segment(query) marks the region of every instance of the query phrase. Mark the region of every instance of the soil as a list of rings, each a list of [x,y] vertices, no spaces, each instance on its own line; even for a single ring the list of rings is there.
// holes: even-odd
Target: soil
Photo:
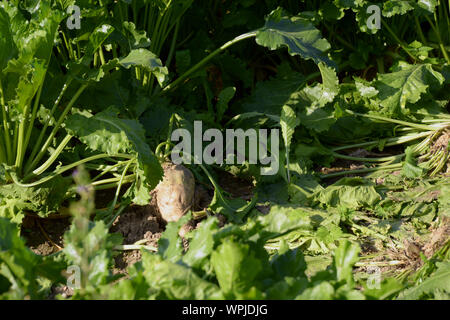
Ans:
[[[422,267],[424,262],[423,261],[420,254],[422,253],[429,259],[439,250],[450,241],[450,218],[443,217],[440,223],[430,228],[431,233],[430,236],[424,239],[409,239],[403,243],[403,249],[391,249],[385,250],[376,248],[376,245],[367,243],[362,246],[364,254],[368,254],[375,253],[379,257],[371,260],[375,262],[391,261],[394,260],[400,263],[391,266],[389,265],[380,268],[382,273],[398,273],[406,270],[411,271],[415,271]]]
[[[254,187],[250,181],[244,180],[233,175],[227,172],[221,172],[219,176],[218,184],[222,187],[222,189],[230,194],[234,199],[239,197],[243,199],[248,201],[252,199],[253,195],[253,189]]]
[[[150,204],[146,206],[139,206],[133,205],[128,208],[128,210],[120,215],[113,224],[111,231],[121,233],[124,238],[124,244],[133,244],[140,240],[146,240],[146,242],[142,244],[155,246],[163,229],[163,225],[158,219],[154,204]]]
[[[111,229],[112,232],[119,232],[124,238],[123,244],[127,245],[135,243],[140,240],[140,244],[156,247],[159,239],[164,229],[164,223],[158,216],[156,201],[152,200],[150,204],[146,206],[140,206],[132,205],[116,219]],[[124,251],[115,257],[115,267],[112,273],[126,273],[127,268],[141,259],[141,254],[139,250],[132,250],[128,251]]]
[[[25,238],[27,246],[35,253],[41,255],[48,255],[60,251],[63,246],[63,236],[70,226],[70,221],[69,217],[55,219],[57,218],[48,219],[32,216],[26,216],[23,221],[21,231],[21,236]]]

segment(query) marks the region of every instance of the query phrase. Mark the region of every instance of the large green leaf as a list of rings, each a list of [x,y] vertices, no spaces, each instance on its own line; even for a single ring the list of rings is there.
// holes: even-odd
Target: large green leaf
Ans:
[[[0,73],[4,68],[9,60],[16,54],[15,43],[14,45],[12,31],[10,26],[11,22],[9,17],[6,11],[0,6],[0,49],[1,47],[0,54]]]
[[[185,254],[183,258],[183,262],[194,268],[199,268],[205,261],[209,257],[213,250],[214,245],[213,232],[218,230],[217,222],[217,218],[211,217],[206,221],[202,222],[200,226],[196,231],[192,240],[189,245],[189,251]]]
[[[434,71],[430,64],[420,64],[416,65],[403,65],[400,70],[391,73],[379,75],[378,80],[376,83],[376,88],[379,92],[378,95],[381,101],[381,105],[391,113],[397,113],[404,110],[407,103],[416,103],[420,99],[422,94],[426,93],[429,88],[436,89],[444,82],[444,77],[438,72]]]
[[[10,17],[10,26],[15,44],[21,57],[29,61],[33,58],[40,59],[48,61],[52,50],[58,27],[64,16],[62,12],[53,8],[50,1],[36,1],[27,8],[25,2],[18,6],[13,3],[9,3],[3,0],[3,9],[7,12]]]
[[[66,128],[68,132],[77,137],[90,148],[95,151],[105,152],[112,155],[120,153],[129,153],[137,155],[138,163],[138,167],[137,174],[144,184],[153,189],[158,183],[162,177],[163,172],[158,160],[145,141],[145,132],[141,125],[137,120],[120,118],[118,109],[111,107],[95,115],[73,114],[66,122]],[[141,204],[149,198],[138,201]]]
[[[301,74],[291,71],[283,64],[280,66],[278,76],[268,81],[258,83],[252,95],[244,101],[243,108],[246,113],[240,115],[240,117],[252,116],[265,116],[277,122],[284,106],[297,109],[297,117],[300,123],[310,129],[319,132],[327,130],[336,120],[334,116],[334,110],[330,104],[339,92],[339,82],[335,70],[322,63],[319,63],[323,83],[319,83],[311,87],[310,86],[304,87],[306,80]]]
[[[353,276],[352,269],[354,264],[359,260],[358,255],[360,251],[360,247],[356,244],[353,244],[345,239],[335,251],[334,256],[334,267],[336,274],[336,281],[343,281],[349,284],[353,284]]]
[[[281,65],[278,73],[275,78],[262,82],[258,82],[251,96],[245,100],[242,106],[241,112],[255,112],[271,114],[279,118],[283,104],[291,106],[297,103],[298,93],[304,85],[306,79],[302,74],[288,70],[285,65]]]
[[[239,243],[228,238],[212,253],[211,262],[221,289],[226,297],[231,298],[244,294],[250,290],[251,286],[255,284],[254,281],[258,274],[262,269],[261,261],[256,258],[248,245]]]
[[[193,300],[218,299],[223,299],[223,295],[217,285],[201,278],[192,269],[180,264],[177,264],[163,259],[159,256],[152,255],[151,253],[145,252],[143,258],[144,275],[151,289],[158,292],[157,298],[164,299],[189,299]]]
[[[60,11],[51,9],[51,3],[44,1],[40,1],[31,9],[28,16],[21,11],[13,4],[3,1],[0,10],[0,79],[2,83],[5,102],[11,106],[11,117],[15,118],[17,111],[22,112],[26,106],[28,106],[44,80],[46,72],[53,46],[58,26],[63,16]]]
[[[374,186],[371,182],[363,180],[362,178],[344,178],[324,189],[319,191],[312,196],[314,199],[327,206],[337,207],[341,206],[353,209],[357,209],[363,207],[371,207],[381,200],[381,196],[376,190]]]
[[[272,205],[269,215],[258,217],[258,220],[264,228],[260,235],[265,239],[268,240],[296,229],[308,230],[312,230],[311,215],[305,208],[298,206],[290,206]]]
[[[416,5],[419,9],[423,10],[426,14],[433,14],[436,10],[436,8],[439,4],[439,0],[418,0]],[[420,12],[420,10],[417,11]]]
[[[256,38],[256,42],[260,45],[267,47],[272,50],[282,47],[287,47],[288,51],[291,55],[299,55],[305,59],[311,59],[316,63],[323,62],[327,64],[332,64],[325,52],[331,47],[327,40],[322,38],[320,31],[315,28],[311,22],[303,18],[297,17],[290,18],[283,12],[282,8],[277,8],[268,15],[265,25],[257,31]]]
[[[17,223],[21,223],[26,211],[31,211],[43,217],[48,215],[57,211],[64,200],[71,183],[70,179],[69,179],[58,176],[44,183],[34,187],[23,187],[13,184],[8,184],[0,186],[0,217],[5,217],[11,219]]]
[[[284,241],[276,255],[275,254],[271,260],[271,264],[277,276],[281,278],[288,277],[305,277],[305,271],[307,266],[302,251],[298,248],[290,251],[287,244]]]

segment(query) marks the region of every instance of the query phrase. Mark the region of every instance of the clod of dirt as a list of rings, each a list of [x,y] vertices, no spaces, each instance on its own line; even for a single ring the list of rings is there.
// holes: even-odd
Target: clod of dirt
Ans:
[[[178,221],[191,207],[194,201],[195,185],[195,180],[192,172],[188,169],[181,165],[176,165],[169,163],[163,164],[164,174],[163,180],[158,185],[156,189],[157,206],[162,219],[166,222]]]

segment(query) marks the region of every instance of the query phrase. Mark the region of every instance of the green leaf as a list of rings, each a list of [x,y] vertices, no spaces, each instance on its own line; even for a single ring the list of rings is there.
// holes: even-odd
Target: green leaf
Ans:
[[[46,72],[46,63],[41,60],[34,59],[28,64],[24,64],[24,61],[18,60],[11,60],[8,64],[4,71],[7,76],[9,72],[19,76],[18,81],[11,81],[16,85],[15,94],[15,99],[9,101],[9,103],[15,107],[18,111],[22,113],[26,107],[30,105],[33,98],[39,89],[44,80]],[[13,84],[9,82],[7,82],[9,87]],[[10,79],[6,78],[7,81]]]
[[[311,288],[308,288],[297,297],[295,298],[298,300],[330,300],[334,298],[335,291],[333,286],[328,282],[325,281],[318,284]]]
[[[42,259],[27,248],[24,241],[20,238],[17,226],[4,218],[0,217],[0,277],[6,278],[10,285],[3,289],[4,293],[0,292],[0,299],[19,299],[30,298],[34,299],[39,298],[37,276],[38,278],[38,265],[41,263]]]
[[[27,9],[30,10],[25,13],[14,3],[2,1],[2,9],[7,12],[10,18],[10,27],[13,40],[18,51],[18,55],[22,62],[26,63],[33,59],[43,60],[48,62],[57,32],[58,27],[64,16],[62,12],[53,7],[50,1],[37,1]]]
[[[355,78],[355,84],[358,91],[361,96],[365,98],[372,98],[376,96],[379,92],[372,86],[364,80],[359,78]]]
[[[149,47],[151,43],[150,39],[147,36],[146,31],[140,31],[136,30],[136,25],[132,22],[124,21],[123,24],[124,30],[125,30],[127,34],[126,38],[128,42],[129,46],[131,50],[136,49]]]
[[[21,223],[25,213],[25,211],[30,211],[35,213],[42,217],[46,217],[51,213],[57,212],[60,206],[66,197],[66,193],[69,188],[71,183],[70,179],[69,179],[58,176],[44,183],[34,187],[23,187],[13,184],[8,184],[0,186],[0,217],[6,217],[12,219],[14,222]]]
[[[439,202],[440,212],[443,216],[448,216],[446,217],[450,218],[450,182],[447,183],[442,185],[440,194],[438,198]]]
[[[421,9],[426,10],[424,11],[428,14],[432,14],[436,11],[436,7],[439,5],[439,1],[437,0],[418,0],[417,2],[417,6]]]
[[[345,15],[344,11],[346,10],[343,8],[339,8],[332,2],[326,2],[322,4],[320,8],[319,13],[324,19],[334,21],[342,19]]]
[[[214,194],[210,204],[209,209],[216,213],[225,215],[228,219],[236,223],[240,223],[251,209],[253,208],[256,203],[257,199],[257,195],[255,194],[250,202],[248,202],[241,198],[235,198],[229,199],[225,198],[221,189],[217,184],[214,190]]]
[[[446,261],[446,262],[437,262],[438,270],[430,277],[426,279],[421,283],[414,287],[407,290],[401,294],[401,299],[414,300],[421,299],[424,295],[428,294],[432,294],[438,290],[442,290],[445,292],[450,293],[450,262]]]
[[[4,90],[4,99],[7,105],[11,105],[11,113],[22,112],[26,106],[28,106],[42,83],[44,79],[54,44],[58,26],[63,17],[61,11],[51,9],[51,2],[45,1],[39,1],[32,6],[26,14],[15,5],[8,2],[2,2],[2,8],[0,8],[0,46],[2,49],[0,55],[0,78]],[[15,116],[10,115],[11,119]]]
[[[120,65],[128,69],[133,66],[134,67],[139,67],[155,75],[156,78],[161,86],[163,86],[167,79],[168,75],[168,68],[164,67],[160,59],[153,53],[146,49],[141,48],[133,50],[125,57],[119,60]]]
[[[291,277],[306,277],[305,272],[307,267],[302,251],[298,248],[293,250],[289,250],[289,248],[285,242],[283,242],[285,247],[281,246],[279,251],[275,254],[271,260],[271,264],[273,269],[275,273],[278,278]]]
[[[370,299],[379,300],[383,300],[390,299],[398,294],[404,287],[404,285],[394,278],[388,278],[383,280],[380,284],[380,288],[375,288],[371,289],[365,288],[364,291],[364,295]]]
[[[222,291],[227,298],[232,298],[248,292],[255,283],[254,280],[262,269],[261,261],[254,256],[255,255],[248,245],[239,243],[227,237],[223,242],[212,254],[211,258],[211,262],[219,284]]]
[[[106,24],[103,24],[99,26],[90,34],[89,39],[90,46],[88,46],[88,51],[87,55],[89,56],[93,54],[94,52],[100,48],[100,47],[111,34],[114,30],[114,29],[115,28],[110,25]]]
[[[233,98],[236,92],[236,88],[234,87],[227,87],[222,90],[219,94],[217,103],[216,107],[217,111],[216,116],[216,120],[219,124],[220,123],[224,114],[228,108],[228,104]]]
[[[66,128],[69,133],[77,137],[91,149],[95,151],[104,152],[113,155],[119,153],[129,153],[137,155],[138,163],[137,173],[143,187],[147,186],[149,188],[154,189],[162,177],[163,171],[156,157],[148,145],[145,141],[145,132],[141,125],[137,120],[129,119],[123,119],[118,116],[118,109],[111,107],[93,116],[91,115],[87,116],[79,114],[72,115],[66,122]],[[148,204],[139,200],[138,204]],[[149,200],[149,190],[146,188],[148,197]]]
[[[312,106],[305,107],[303,111],[298,113],[298,116],[302,125],[311,130],[315,131],[319,133],[326,131],[336,122],[336,118],[334,112],[333,106],[328,106],[321,108],[316,106],[310,105]]]
[[[407,103],[414,103],[418,102],[422,94],[426,93],[429,88],[434,89],[439,88],[444,81],[443,76],[438,72],[434,71],[430,64],[420,64],[416,65],[405,65],[398,71],[391,73],[379,75],[375,85],[376,88],[379,92],[379,97],[381,101],[381,105],[389,112],[392,114],[402,112],[404,111]]]
[[[311,59],[316,63],[323,62],[328,65],[333,65],[325,53],[331,47],[327,40],[322,38],[319,30],[316,29],[311,22],[303,18],[297,17],[290,18],[283,12],[282,8],[278,8],[267,15],[265,26],[258,30],[256,36],[256,41],[259,45],[264,46],[272,50],[275,50],[281,47],[287,47],[289,54],[294,55],[299,55],[305,59]]]
[[[162,259],[161,257],[144,251],[142,255],[144,271],[144,275],[151,289],[158,292],[157,298],[162,299],[186,299],[191,300],[220,299],[224,298],[219,288],[216,284],[207,281],[198,276],[191,268]]]
[[[360,251],[360,247],[356,244],[352,244],[351,242],[345,240],[340,243],[339,247],[335,250],[334,257],[334,268],[336,275],[336,281],[342,281],[349,285],[353,285],[353,274],[352,272],[353,266],[359,259],[358,255]]]
[[[264,229],[261,233],[262,237],[267,240],[296,229],[311,230],[312,228],[310,213],[305,207],[290,205],[291,206],[272,205],[269,215],[262,216],[257,219]]]
[[[405,151],[405,160],[402,167],[402,174],[408,178],[416,178],[422,176],[425,170],[417,165],[416,156],[413,151],[413,147],[407,147]]]
[[[353,9],[357,8],[363,5],[366,1],[364,0],[334,0],[335,5],[341,8],[348,9],[350,8]]]
[[[258,82],[251,96],[243,102],[241,113],[252,112],[264,113],[276,116],[279,123],[279,117],[283,105],[287,105],[292,106],[297,103],[298,97],[298,93],[304,85],[306,80],[302,74],[291,71],[286,72],[279,72],[277,77],[263,82]]]
[[[332,102],[339,92],[339,81],[335,70],[322,63],[319,63],[319,67],[322,77],[322,84],[317,84],[312,87],[307,86],[299,93],[298,104],[300,111],[298,114],[301,123],[306,127],[317,132],[322,132],[328,130],[332,124],[336,121],[334,114],[334,109],[328,104]]]
[[[189,244],[189,249],[187,253],[183,256],[183,262],[190,266],[194,268],[200,268],[210,255],[213,251],[214,243],[213,233],[218,230],[217,224],[218,220],[214,217],[209,217],[206,221],[202,222],[199,228],[195,232],[194,236],[192,240]]]
[[[381,197],[376,190],[373,184],[361,178],[344,178],[324,189],[319,191],[312,196],[314,199],[327,206],[336,207],[342,206],[352,209],[357,209],[363,207],[371,207],[381,200]]]
[[[10,19],[6,11],[0,6],[0,48],[2,48],[0,51],[0,74],[6,66],[8,61],[16,54],[17,50],[13,41],[13,37],[11,27],[10,28],[11,23]]]
[[[287,177],[289,183],[290,181],[289,160],[290,146],[293,135],[296,127],[298,123],[294,110],[288,105],[283,105],[280,119],[280,123],[282,134],[283,139],[286,150],[286,159]]]
[[[339,80],[336,73],[335,69],[328,66],[321,62],[318,66],[320,70],[322,78],[322,99],[327,103],[332,102],[338,93],[340,89],[339,84]]]
[[[309,174],[300,174],[293,177],[292,182],[288,187],[288,191],[290,199],[290,202],[297,204],[303,204],[313,193],[323,189],[323,188],[313,176]]]
[[[163,258],[173,262],[179,261],[182,257],[183,251],[183,247],[181,239],[179,236],[179,232],[182,226],[188,222],[191,217],[191,214],[187,214],[177,221],[168,223],[164,232],[158,242],[158,252]]]
[[[412,1],[398,0],[390,0],[385,2],[384,1],[382,13],[384,17],[391,17],[397,15],[403,15],[412,10],[414,10],[414,4]]]

